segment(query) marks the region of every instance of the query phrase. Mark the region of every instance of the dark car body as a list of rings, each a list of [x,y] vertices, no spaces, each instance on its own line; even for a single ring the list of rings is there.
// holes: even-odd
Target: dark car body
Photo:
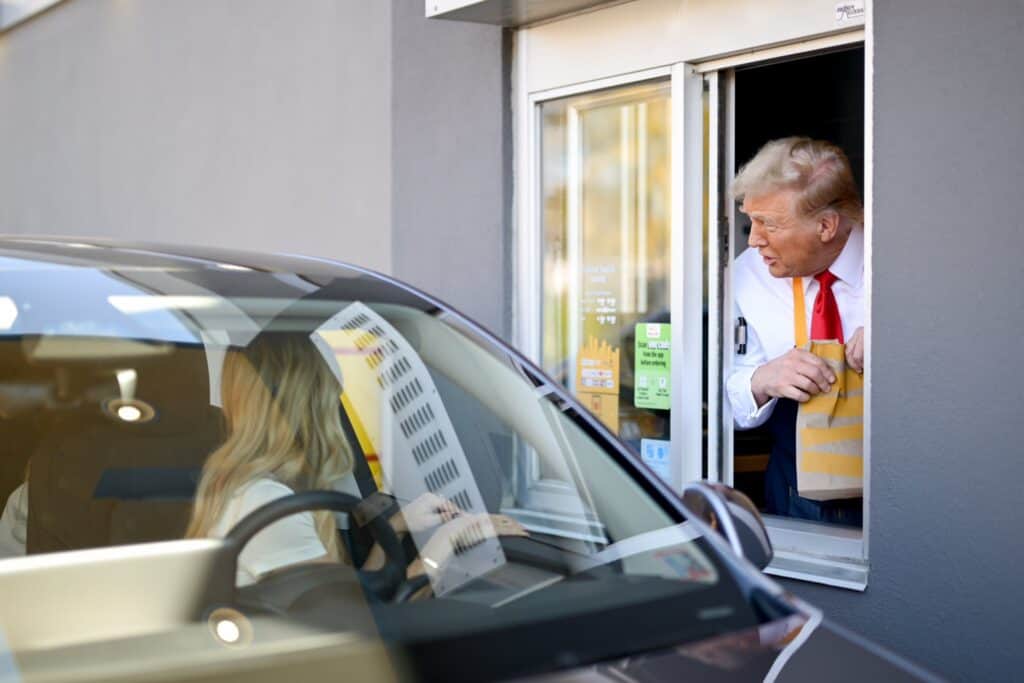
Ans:
[[[789,595],[704,527],[696,527],[681,499],[565,390],[501,340],[439,301],[389,277],[323,259],[92,240],[0,238],[0,299],[16,315],[0,332],[0,424],[6,431],[2,470],[5,497],[29,467],[25,556],[0,561],[1,622],[7,647],[0,671],[27,680],[234,680],[334,678],[339,667],[362,679],[608,681],[744,680],[928,680],[930,674],[824,620],[816,609]],[[214,360],[274,327],[342,335],[361,315],[380,321],[374,349],[393,339],[407,355],[447,414],[436,422],[458,438],[462,478],[473,491],[465,506],[510,516],[528,530],[527,539],[495,538],[500,567],[445,584],[442,576],[430,576],[436,599],[405,604],[365,596],[366,581],[332,567],[298,567],[244,590],[234,586],[238,549],[217,539],[180,540],[204,460],[219,438]],[[387,459],[372,426],[356,424],[367,415],[353,393],[342,414],[364,461]],[[415,467],[385,463],[359,481],[362,495],[383,477],[394,490]],[[117,410],[139,403],[141,420],[125,425]],[[386,393],[379,405],[390,404],[398,419],[397,393]],[[354,376],[339,350],[349,395]],[[217,629],[226,622],[233,629],[227,641]]]

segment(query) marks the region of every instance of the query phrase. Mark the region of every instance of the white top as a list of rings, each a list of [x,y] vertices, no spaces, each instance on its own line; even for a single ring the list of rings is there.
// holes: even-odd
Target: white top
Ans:
[[[737,317],[743,316],[747,323],[747,347],[744,356],[734,352],[733,369],[726,381],[726,392],[732,408],[736,426],[741,429],[757,427],[769,418],[777,401],[774,397],[758,409],[750,387],[751,376],[758,367],[786,353],[795,346],[793,314],[793,278],[777,278],[772,276],[756,248],[749,248],[735,259],[733,279]],[[839,309],[845,340],[849,339],[859,327],[863,327],[865,316],[864,281],[864,230],[858,225],[853,230],[844,248],[829,269],[839,278],[831,287]],[[807,314],[808,337],[810,333],[811,311],[820,286],[812,276],[803,279]]]
[[[27,483],[22,483],[9,496],[0,519],[0,558],[23,556],[25,552],[25,545],[27,529],[28,499],[28,490]]]
[[[239,556],[235,585],[242,586],[254,584],[261,575],[282,567],[325,557],[327,552],[316,531],[313,512],[304,512],[291,515],[275,522],[259,532],[248,542]],[[234,525],[252,511],[271,501],[295,493],[287,486],[270,478],[261,478],[244,485],[229,500],[221,517],[211,530],[211,535],[219,538],[224,536]],[[351,473],[334,485],[336,490],[351,493],[358,490]]]

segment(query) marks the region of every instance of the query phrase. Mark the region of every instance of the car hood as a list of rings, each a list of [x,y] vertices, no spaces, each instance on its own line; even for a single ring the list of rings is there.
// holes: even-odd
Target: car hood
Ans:
[[[872,643],[857,636],[834,624],[801,615],[793,615],[758,627],[624,659],[526,679],[531,683],[576,683],[606,681],[647,683],[693,681],[707,682],[762,681],[821,681],[860,683],[867,680],[902,681],[939,681],[936,676]]]

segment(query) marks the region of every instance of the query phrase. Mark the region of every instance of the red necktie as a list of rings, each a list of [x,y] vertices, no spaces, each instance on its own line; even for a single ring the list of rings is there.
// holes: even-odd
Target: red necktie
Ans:
[[[812,316],[810,339],[815,340],[827,340],[834,339],[841,343],[844,342],[841,320],[837,303],[831,287],[838,279],[831,271],[827,270],[815,276],[819,284],[819,290],[815,299]]]

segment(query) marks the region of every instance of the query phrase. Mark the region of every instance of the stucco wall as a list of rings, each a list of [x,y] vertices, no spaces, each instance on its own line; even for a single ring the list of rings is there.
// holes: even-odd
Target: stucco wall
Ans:
[[[948,0],[875,0],[874,5],[874,208],[872,334],[872,436],[871,569],[869,590],[863,595],[790,582],[791,589],[824,607],[830,616],[956,680],[1018,680],[1024,660],[1020,639],[1024,609],[1021,490],[1024,477],[1021,419],[1024,402],[1024,368],[1018,360],[1024,331],[1024,300],[1018,295],[1024,276],[1024,232],[1020,224],[1020,200],[1024,169],[1024,90],[1020,74],[1024,61],[1024,2],[1017,0],[965,3]]]
[[[422,2],[395,2],[392,41],[395,47],[393,70],[393,262],[396,275],[441,297],[500,335],[509,336],[511,320],[510,249],[511,151],[507,37],[499,27],[441,20],[425,20]]]
[[[69,0],[0,37],[0,233],[62,234],[115,237],[312,254],[354,262],[408,279],[505,335],[509,330],[510,264],[506,261],[511,205],[508,39],[498,27],[425,19],[422,3],[318,0],[284,5],[266,0],[226,0],[186,3]]]
[[[0,232],[94,235],[319,254],[391,271],[391,4],[356,0],[283,3],[266,0],[223,0],[216,2],[136,2],[70,0],[0,37]]]

